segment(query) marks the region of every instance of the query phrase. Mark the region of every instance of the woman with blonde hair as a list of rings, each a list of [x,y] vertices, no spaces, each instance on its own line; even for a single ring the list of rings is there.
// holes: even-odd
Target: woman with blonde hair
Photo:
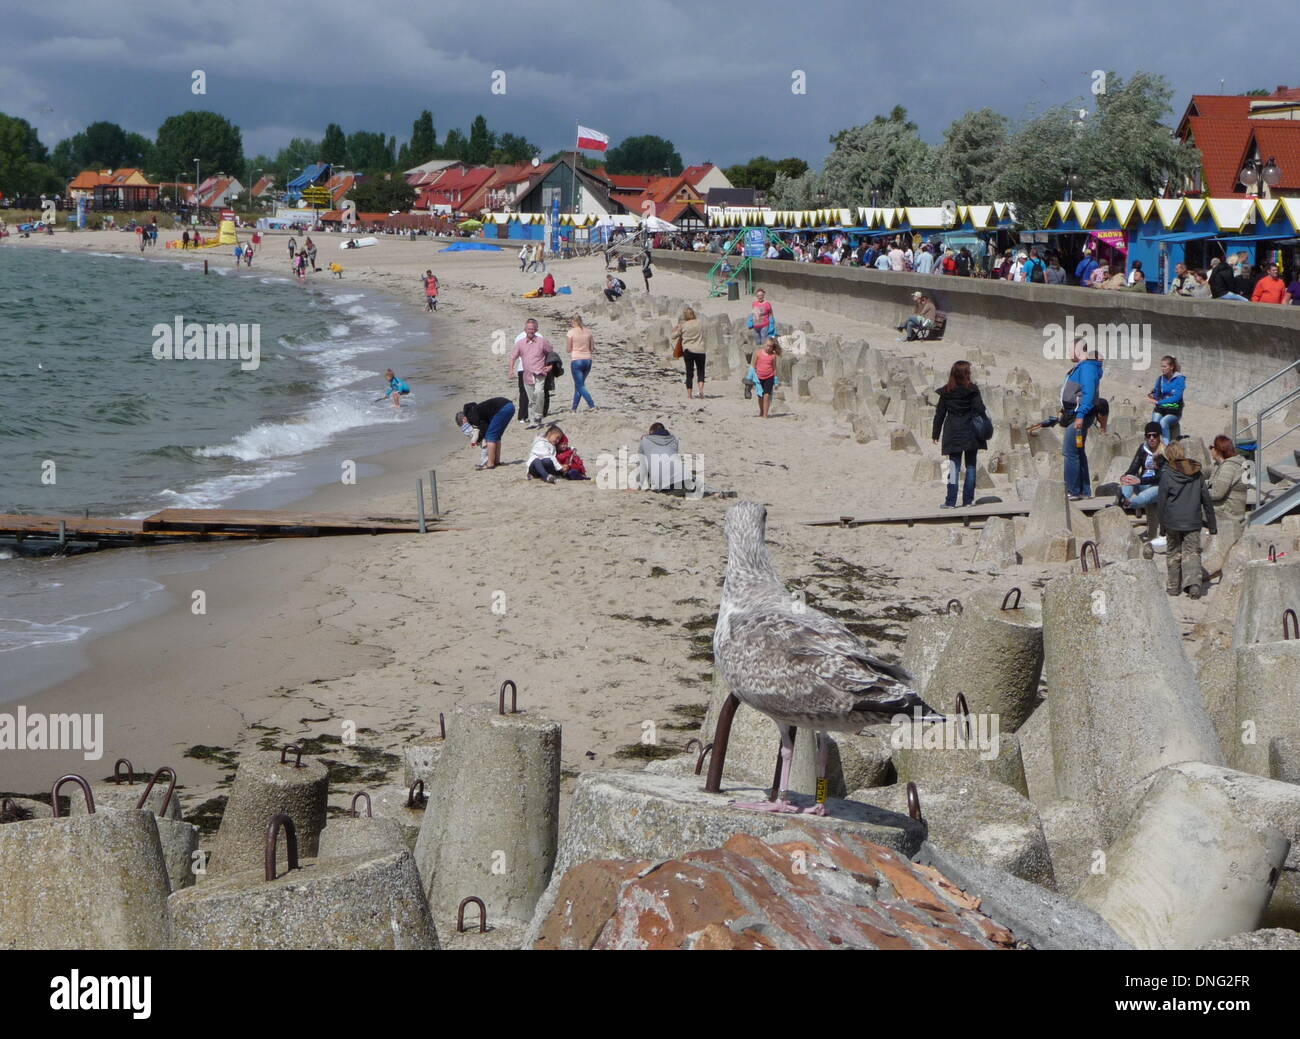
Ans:
[[[698,398],[704,399],[706,355],[702,326],[692,308],[687,307],[682,310],[680,321],[670,332],[670,337],[674,339],[680,338],[685,367],[687,396],[689,400],[693,398],[693,376],[698,375],[699,391]]]
[[[594,338],[592,332],[585,327],[581,317],[574,314],[567,335],[567,343],[566,350],[570,357],[570,370],[574,383],[574,392],[571,411],[576,412],[581,400],[586,400],[589,410],[595,409],[594,401],[586,386],[586,380],[592,368],[594,349]]]

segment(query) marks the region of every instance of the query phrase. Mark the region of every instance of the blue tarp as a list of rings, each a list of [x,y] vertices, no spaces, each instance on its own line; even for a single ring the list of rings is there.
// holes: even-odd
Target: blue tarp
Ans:
[[[300,175],[289,182],[285,187],[289,190],[302,189],[315,183],[325,177],[329,176],[331,168],[330,164],[316,163],[306,168]]]
[[[1218,232],[1210,230],[1173,232],[1147,236],[1139,233],[1135,236],[1134,241],[1178,243],[1196,240],[1202,240],[1214,238]]]
[[[439,252],[464,251],[502,251],[500,246],[484,242],[457,242],[439,250]]]

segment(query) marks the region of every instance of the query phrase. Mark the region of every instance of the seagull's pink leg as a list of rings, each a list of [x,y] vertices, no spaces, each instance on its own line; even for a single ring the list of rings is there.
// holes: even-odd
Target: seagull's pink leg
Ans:
[[[825,803],[827,796],[827,772],[829,759],[830,745],[829,735],[818,731],[815,735],[817,746],[817,759],[815,805],[803,810],[808,814],[823,816],[829,814]]]
[[[781,797],[787,789],[791,770],[794,750],[793,728],[780,727],[781,741],[780,753],[781,767],[776,790],[776,799],[760,802],[732,802],[731,807],[757,811],[781,813],[799,813],[802,809]]]

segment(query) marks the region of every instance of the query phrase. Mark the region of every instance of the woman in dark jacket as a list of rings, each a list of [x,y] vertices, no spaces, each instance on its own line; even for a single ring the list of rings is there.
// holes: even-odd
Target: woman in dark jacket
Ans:
[[[937,391],[938,401],[932,429],[932,440],[938,445],[942,429],[941,451],[949,458],[946,499],[941,508],[957,508],[958,477],[964,460],[965,476],[962,486],[962,508],[974,504],[978,451],[987,449],[987,442],[977,427],[977,418],[988,421],[988,416],[978,388],[971,379],[971,364],[964,359],[953,363],[948,382]]]

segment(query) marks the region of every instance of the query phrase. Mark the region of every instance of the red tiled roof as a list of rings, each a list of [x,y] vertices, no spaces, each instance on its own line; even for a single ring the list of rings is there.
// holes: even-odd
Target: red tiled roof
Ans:
[[[710,163],[687,167],[682,174],[692,186],[698,185],[699,181],[715,168],[714,164]]]
[[[1230,197],[1244,194],[1234,190],[1241,167],[1241,159],[1253,128],[1259,124],[1244,118],[1230,119],[1192,116],[1187,122],[1191,141],[1201,152],[1203,161],[1203,194],[1213,197]]]
[[[479,167],[468,169],[461,167],[454,167],[443,171],[435,182],[420,187],[415,206],[426,208],[436,204],[452,206],[453,211],[463,211],[463,208],[496,173],[494,167]]]
[[[1255,120],[1250,123],[1255,148],[1251,148],[1249,140],[1240,155],[1241,161],[1238,168],[1257,153],[1260,159],[1266,162],[1272,157],[1282,171],[1282,180],[1275,190],[1300,190],[1300,122],[1285,120]]]
[[[274,186],[274,177],[263,176],[256,183],[252,191],[252,197],[258,197]]]

